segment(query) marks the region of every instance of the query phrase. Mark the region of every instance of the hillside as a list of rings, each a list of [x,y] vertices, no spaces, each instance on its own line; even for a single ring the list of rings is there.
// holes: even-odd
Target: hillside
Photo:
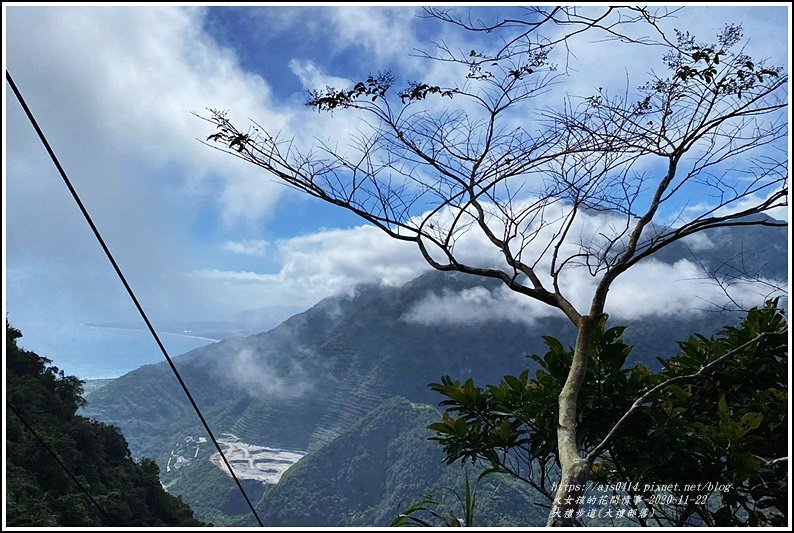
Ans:
[[[401,287],[361,287],[353,297],[331,297],[268,332],[248,337],[230,339],[189,352],[175,360],[202,409],[219,432],[230,431],[246,441],[304,450],[336,435],[384,399],[397,394],[422,403],[437,401],[426,385],[444,374],[495,383],[506,373],[516,373],[532,363],[524,355],[543,350],[541,335],[551,334],[572,343],[572,330],[563,318],[540,317],[531,324],[496,318],[473,324],[424,324],[406,321],[403,316],[427,295],[483,287],[497,291],[498,284],[460,275],[430,272]],[[199,424],[166,364],[147,365],[117,379],[92,394],[84,414],[122,427],[135,455],[161,455],[171,449],[171,440],[182,433],[199,434]],[[637,344],[636,354],[647,361],[676,349],[673,339],[684,338],[694,331],[713,331],[725,321],[716,312],[699,315],[629,323],[628,340]]]
[[[115,428],[74,415],[81,402],[81,382],[49,365],[50,361],[18,347],[19,331],[7,326],[6,357],[6,398],[83,484],[107,516],[103,516],[60,467],[56,461],[10,410],[6,425],[6,469],[7,521],[10,526],[198,526],[203,524],[194,519],[192,511],[179,499],[166,493],[160,485],[158,466],[150,460],[133,462],[124,437]]]
[[[400,287],[362,286],[349,295],[329,298],[266,332],[247,337],[234,338],[200,348],[176,358],[176,362],[215,433],[229,432],[249,445],[310,452],[295,468],[309,460],[312,453],[351,429],[388,398],[399,395],[413,402],[435,403],[439,400],[426,386],[446,373],[457,379],[472,377],[480,383],[497,383],[504,374],[516,374],[534,364],[525,355],[544,351],[542,335],[551,335],[571,344],[573,328],[562,318],[542,316],[523,321],[497,313],[485,304],[471,304],[479,319],[473,322],[437,322],[408,319],[422,302],[474,290],[479,295],[498,295],[499,283],[454,273],[429,272]],[[234,487],[208,465],[211,449],[202,446],[179,470],[166,468],[175,446],[187,439],[205,435],[165,363],[145,366],[117,379],[90,395],[84,414],[121,427],[134,455],[155,457],[161,468],[161,477],[170,492],[183,495],[202,518],[217,521],[235,507]],[[635,347],[632,357],[654,365],[656,356],[675,353],[677,340],[696,332],[710,333],[736,318],[731,315],[705,312],[628,321],[625,339]],[[727,245],[702,253],[701,261],[716,265],[736,253],[761,254],[766,249],[765,276],[785,279],[785,246],[766,246],[770,242],[785,242],[785,229],[769,229],[765,240],[758,239],[757,228],[735,228],[719,233]],[[664,259],[672,263],[691,254],[684,245],[666,250]]]
[[[473,325],[424,325],[400,319],[404,314],[427,295],[464,290],[483,285],[480,279],[431,272],[400,288],[362,286],[354,296],[330,298],[263,334],[220,342],[178,357],[175,361],[216,433],[230,432],[250,444],[313,451],[348,430],[390,396],[403,396],[415,402],[435,403],[439,400],[426,386],[446,373],[461,378],[472,376],[480,382],[496,382],[504,375],[531,366],[525,355],[543,350],[541,335],[549,333],[573,341],[563,319],[541,318],[530,328],[526,323],[494,319]],[[204,434],[166,365],[148,365],[119,378],[91,395],[84,414],[122,427],[135,455],[156,457],[161,468],[161,478],[171,493],[182,495],[202,519],[225,524],[228,511],[241,508],[233,483],[208,462],[212,450],[203,446],[194,460],[179,470],[165,470],[171,449],[186,437]],[[671,339],[686,337],[692,330],[711,331],[719,325],[720,315],[706,314],[696,320],[685,318],[635,324],[642,337],[645,359],[675,350]],[[420,494],[429,487],[416,486]]]
[[[113,377],[109,379],[92,379],[84,380],[83,385],[84,395],[89,395],[100,389],[113,381]]]
[[[279,483],[266,493],[258,508],[267,524],[274,526],[386,526],[410,504],[422,498],[430,491],[448,500],[454,499],[441,487],[447,487],[462,493],[464,484],[464,471],[458,466],[446,466],[439,446],[427,440],[429,433],[425,426],[439,417],[433,406],[413,403],[395,396],[381,404],[378,408],[335,439],[313,451],[287,472]],[[504,476],[492,476],[479,483],[476,525],[493,526],[543,525],[546,512],[533,504],[525,487]],[[471,468],[470,478],[474,481],[479,471]]]

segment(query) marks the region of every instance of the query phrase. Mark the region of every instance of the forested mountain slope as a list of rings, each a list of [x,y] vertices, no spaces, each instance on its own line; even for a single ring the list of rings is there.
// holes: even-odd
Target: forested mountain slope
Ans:
[[[21,333],[7,325],[6,358],[6,400],[61,459],[103,510],[98,509],[10,409],[6,421],[6,504],[8,526],[198,526],[203,524],[195,519],[191,510],[181,499],[168,494],[160,484],[158,466],[147,458],[137,463],[133,461],[123,435],[115,428],[75,415],[76,410],[81,404],[81,382],[74,377],[66,376],[50,365],[50,361],[16,346]]]
[[[542,335],[551,335],[572,344],[571,325],[561,316],[519,316],[489,307],[505,291],[498,282],[454,273],[429,272],[400,287],[361,285],[352,294],[328,298],[269,331],[248,337],[232,338],[176,357],[175,361],[216,435],[227,431],[251,445],[315,451],[352,428],[387,399],[397,395],[414,402],[436,403],[438,399],[426,386],[445,373],[457,379],[473,378],[480,383],[497,383],[504,374],[517,374],[534,364],[526,355],[545,351]],[[199,485],[190,472],[203,479],[211,474],[205,463],[212,450],[201,448],[192,463],[178,471],[164,469],[177,443],[204,433],[166,364],[148,365],[119,378],[90,395],[84,414],[121,427],[135,456],[154,456],[163,470],[162,479],[171,492],[184,495],[191,504],[213,516],[222,508],[234,508],[234,486],[228,482],[228,493],[207,490],[201,498],[195,493]],[[741,255],[754,273],[773,279],[787,279],[785,228],[737,227],[713,232],[711,246],[698,252],[698,261],[716,268]],[[676,341],[695,333],[712,333],[738,317],[729,313],[693,312],[619,321],[627,326],[626,341],[634,346],[633,357],[654,366],[656,356],[676,353]],[[669,247],[660,258],[669,264],[694,257],[692,250],[682,244]],[[465,319],[454,320],[456,308],[444,310],[439,302],[462,295],[457,301],[469,303]],[[691,307],[708,307],[708,303],[697,300]],[[222,487],[222,478],[217,478],[211,486]]]

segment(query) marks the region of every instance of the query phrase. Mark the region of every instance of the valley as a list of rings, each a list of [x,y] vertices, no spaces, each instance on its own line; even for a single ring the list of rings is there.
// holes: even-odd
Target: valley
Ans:
[[[474,378],[478,383],[496,383],[505,375],[538,368],[529,355],[545,352],[544,335],[552,335],[568,346],[574,341],[569,322],[558,316],[506,317],[484,307],[472,310],[480,317],[477,321],[438,322],[416,319],[420,304],[476,290],[481,294],[498,295],[499,283],[453,273],[429,272],[400,287],[362,285],[350,294],[328,298],[267,332],[224,340],[176,357],[176,363],[256,507],[268,524],[296,526],[388,525],[405,506],[442,487],[461,489],[465,472],[459,465],[444,466],[439,445],[428,441],[427,424],[438,416],[438,396],[426,386],[446,373],[456,379]],[[171,493],[183,497],[199,518],[221,525],[254,525],[244,503],[210,442],[199,441],[204,432],[179,388],[165,385],[174,379],[163,363],[143,366],[90,393],[82,414],[121,427],[135,457],[151,457],[160,465],[162,481]],[[693,312],[610,322],[627,325],[625,340],[635,347],[630,360],[658,368],[657,357],[675,354],[680,341],[695,332],[710,334],[736,319],[734,314]],[[542,525],[543,509],[533,505],[534,493],[500,478],[482,500],[482,525]],[[767,264],[770,278],[785,278],[786,258],[778,254]],[[672,264],[688,254],[687,249],[669,248],[664,259]],[[726,244],[746,241],[734,234],[726,235]],[[730,252],[727,245],[714,251],[724,255]]]

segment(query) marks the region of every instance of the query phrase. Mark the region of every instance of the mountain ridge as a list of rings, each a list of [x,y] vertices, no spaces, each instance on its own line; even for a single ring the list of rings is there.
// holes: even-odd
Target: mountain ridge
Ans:
[[[392,396],[402,396],[412,402],[435,403],[439,400],[426,387],[445,373],[459,380],[471,377],[481,383],[497,383],[503,375],[535,368],[526,355],[544,351],[542,336],[553,335],[569,346],[573,341],[573,329],[564,317],[536,317],[531,323],[507,319],[482,308],[483,319],[474,324],[426,324],[405,319],[410,310],[429,296],[475,290],[492,294],[501,287],[500,282],[461,274],[430,271],[399,287],[365,284],[345,295],[329,297],[267,331],[246,337],[235,337],[176,356],[175,362],[210,424],[217,433],[230,431],[251,444],[308,450],[320,449],[347,431]],[[120,427],[127,437],[134,455],[155,457],[162,468],[174,441],[188,434],[204,434],[165,363],[158,363],[130,372],[91,394],[84,414]],[[657,355],[670,355],[677,351],[676,340],[688,338],[689,334],[714,332],[733,318],[721,313],[696,313],[620,322],[628,326],[625,337],[635,348],[633,357],[653,366]],[[765,263],[767,271],[779,276],[787,257],[781,259],[782,248],[757,239],[756,228],[731,228],[725,239],[726,245],[701,259],[718,265],[746,237],[754,237],[741,249],[748,253],[768,249],[773,258]],[[672,248],[664,259],[675,262],[691,251],[684,247]],[[163,482],[180,495],[180,480],[164,472]],[[779,228],[776,234],[784,235],[787,228]]]

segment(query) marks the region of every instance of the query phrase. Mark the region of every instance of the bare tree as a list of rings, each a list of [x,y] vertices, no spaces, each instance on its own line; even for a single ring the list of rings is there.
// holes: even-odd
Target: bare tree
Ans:
[[[465,76],[460,85],[446,87],[418,81],[396,91],[394,77],[388,73],[375,74],[347,89],[331,88],[311,93],[308,105],[320,111],[348,110],[366,119],[358,137],[342,149],[319,142],[311,149],[301,149],[255,122],[241,129],[219,110],[205,118],[218,129],[207,139],[213,146],[253,164],[292,187],[353,212],[396,239],[415,243],[425,260],[436,269],[500,279],[510,289],[559,309],[577,330],[574,358],[559,400],[558,443],[561,477],[548,525],[572,525],[563,515],[583,491],[597,454],[584,455],[577,445],[577,398],[585,378],[592,332],[603,316],[609,290],[621,274],[662,249],[693,234],[724,226],[786,224],[760,215],[787,202],[787,72],[747,56],[741,49],[741,26],[727,25],[712,44],[703,44],[687,33],[677,32],[672,39],[661,30],[661,14],[642,9],[599,8],[603,11],[586,17],[572,8],[537,8],[527,19],[504,20],[491,25],[459,17],[448,10],[427,10],[427,14],[470,30],[499,34],[494,51],[456,50],[442,43],[424,57],[464,68]],[[582,32],[639,46],[653,46],[664,56],[666,74],[650,74],[646,84],[616,96],[601,88],[588,98],[553,96],[566,76],[576,76],[549,62],[554,45],[568,46]],[[593,292],[588,305],[576,305],[567,290],[572,275],[592,279]],[[485,241],[496,254],[486,259],[467,254],[466,247],[475,237]],[[543,37],[539,31],[549,28],[557,38]],[[594,214],[608,221],[593,228]],[[650,36],[636,37],[638,27]]]

